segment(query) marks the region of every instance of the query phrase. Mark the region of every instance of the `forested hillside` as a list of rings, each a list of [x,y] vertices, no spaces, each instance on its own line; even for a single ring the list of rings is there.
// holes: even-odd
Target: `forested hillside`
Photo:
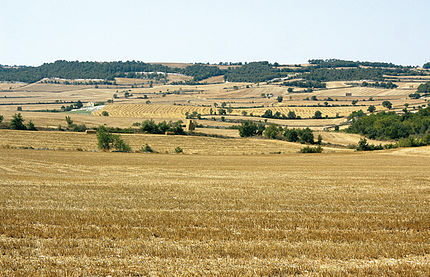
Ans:
[[[272,64],[268,62],[250,62],[222,69],[216,65],[200,64],[195,64],[182,68],[174,68],[159,64],[153,64],[137,61],[115,62],[85,62],[60,60],[53,63],[47,63],[36,67],[28,66],[12,67],[0,66],[0,81],[34,82],[46,78],[83,79],[97,79],[112,80],[116,77],[137,77],[140,72],[149,72],[178,73],[193,77],[193,81],[197,82],[210,77],[224,75],[225,81],[238,82],[251,82],[255,83],[262,82],[291,75],[298,74],[296,77],[311,81],[325,82],[330,81],[346,81],[361,80],[384,81],[384,75],[421,75],[426,71],[419,71],[411,67],[395,65],[391,63],[369,62],[357,62],[331,59],[329,60],[310,60],[310,66],[283,67],[276,63]]]

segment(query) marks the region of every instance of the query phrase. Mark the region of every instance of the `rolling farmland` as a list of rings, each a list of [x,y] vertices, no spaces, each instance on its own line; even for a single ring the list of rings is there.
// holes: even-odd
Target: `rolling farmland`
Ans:
[[[323,156],[294,154],[285,156],[232,156],[156,155],[0,149],[0,248],[2,255],[0,262],[1,274],[14,275],[206,275],[414,275],[427,276],[430,272],[429,215],[429,156],[392,155],[383,153],[334,153]]]

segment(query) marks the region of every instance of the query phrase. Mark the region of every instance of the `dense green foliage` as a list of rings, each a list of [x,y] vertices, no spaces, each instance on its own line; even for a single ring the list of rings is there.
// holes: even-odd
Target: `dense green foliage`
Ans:
[[[222,75],[225,72],[216,66],[212,66],[201,64],[193,64],[195,65],[188,66],[184,69],[180,73],[190,76],[194,77],[194,81],[200,81],[209,77]]]
[[[430,62],[428,62],[424,64],[423,67],[423,68],[428,69],[430,69]]]
[[[422,84],[420,85],[417,90],[417,93],[424,94],[430,94],[430,82],[426,82],[428,83]]]
[[[334,81],[343,81],[366,80],[384,80],[383,75],[385,74],[385,70],[377,68],[363,68],[341,69],[328,69],[323,68],[319,69],[311,69],[309,73],[304,73],[299,77],[301,77],[307,80],[317,81],[321,82]]]
[[[24,120],[21,114],[22,113],[17,113],[19,114],[14,114],[10,123],[10,129],[19,130],[26,130],[27,128],[24,124]]]
[[[256,83],[270,80],[276,78],[284,77],[288,74],[276,68],[267,62],[251,62],[240,67],[228,69],[225,75],[225,80],[232,82],[252,82]]]
[[[361,138],[356,148],[357,151],[365,151],[382,150],[383,148],[383,146],[381,144],[377,145],[369,144],[365,138]]]
[[[131,152],[131,147],[125,142],[123,140],[119,135],[117,135],[110,133],[108,129],[104,126],[100,126],[97,130],[97,133],[98,147],[100,150],[107,151],[111,149],[116,149],[116,151],[121,152]]]
[[[328,68],[349,67],[354,67],[365,66],[372,67],[399,68],[403,67],[403,66],[392,64],[394,63],[376,62],[368,62],[352,61],[336,59],[312,59],[308,61],[309,63],[317,66],[323,68]]]
[[[307,146],[303,147],[300,151],[300,153],[322,153],[323,149],[321,146],[312,147],[310,146]]]
[[[398,86],[390,81],[388,82],[377,82],[371,83],[373,82],[367,82],[365,81],[361,83],[362,88],[363,87],[373,87],[380,88],[393,89],[398,87]]]
[[[262,135],[263,131],[265,130],[265,126],[262,124],[258,124],[254,122],[250,121],[244,121],[238,128],[240,136],[243,137],[249,137],[258,135]]]
[[[282,85],[285,86],[291,86],[305,88],[326,88],[326,83],[321,82],[317,81],[290,81],[286,82],[283,82]]]
[[[3,121],[4,117],[3,115],[0,115],[0,123]]]
[[[180,135],[185,134],[185,133],[181,125],[183,121],[171,122],[167,123],[169,122],[164,121],[157,124],[152,120],[145,120],[141,125],[141,131],[145,133],[154,134],[164,134],[167,132],[171,132],[175,134],[176,135]]]
[[[396,139],[407,138],[411,136],[422,136],[428,134],[430,131],[430,107],[420,110],[416,113],[407,112],[400,115],[393,112],[380,112],[376,114],[365,115],[362,111],[353,113],[348,117],[351,121],[351,125],[346,130],[347,132],[361,134],[372,139]]]

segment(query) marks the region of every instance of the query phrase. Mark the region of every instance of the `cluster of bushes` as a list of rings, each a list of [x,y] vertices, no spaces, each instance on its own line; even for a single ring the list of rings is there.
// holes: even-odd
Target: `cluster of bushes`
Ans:
[[[85,124],[78,125],[74,123],[70,116],[66,116],[65,118],[67,123],[67,130],[77,132],[84,132],[88,129],[87,128]],[[59,128],[60,131],[62,129],[60,125]]]
[[[107,151],[114,149],[119,152],[131,152],[131,147],[118,135],[112,134],[106,127],[102,126],[101,126],[97,129],[97,133],[98,147],[100,150]]]
[[[79,100],[77,102],[72,104],[68,106],[61,106],[61,111],[66,112],[70,111],[74,109],[79,109],[83,107],[83,103]]]
[[[286,82],[283,82],[282,85],[285,86],[291,86],[303,88],[326,88],[326,83],[321,82],[317,81],[290,81]]]
[[[185,134],[185,133],[182,127],[182,121],[172,122],[168,122],[164,121],[157,124],[152,120],[146,120],[142,122],[141,127],[141,131],[145,133],[154,134],[164,134],[167,132],[171,132],[176,135],[180,135]]]
[[[285,140],[291,142],[299,142],[305,144],[320,144],[322,140],[321,136],[318,137],[318,141],[315,143],[313,132],[309,128],[301,129],[295,129],[297,128],[290,129],[286,127],[284,129],[280,126],[273,124],[266,127],[263,123],[257,123],[250,121],[243,121],[237,128],[241,137],[261,136],[262,135],[267,138],[272,139],[276,139]]]
[[[374,114],[367,115],[360,111],[352,113],[348,118],[351,122],[351,124],[346,130],[347,132],[360,134],[372,139],[396,139],[408,138],[411,136],[423,136],[430,132],[430,107],[420,110],[416,113],[409,112],[405,109],[403,114],[397,114],[394,112],[381,112]]]
[[[322,153],[323,149],[321,146],[312,147],[310,146],[307,146],[303,147],[300,151],[300,153]]]

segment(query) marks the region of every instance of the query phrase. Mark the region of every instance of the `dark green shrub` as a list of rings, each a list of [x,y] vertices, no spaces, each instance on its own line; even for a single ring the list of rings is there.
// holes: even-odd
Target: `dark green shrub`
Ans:
[[[303,147],[300,151],[300,153],[322,153],[323,149],[321,146],[312,147],[310,146],[307,146]]]
[[[21,114],[19,112],[18,114],[14,114],[14,115],[10,123],[10,128],[16,130],[25,130],[27,129],[23,122],[24,122],[24,120]]]

